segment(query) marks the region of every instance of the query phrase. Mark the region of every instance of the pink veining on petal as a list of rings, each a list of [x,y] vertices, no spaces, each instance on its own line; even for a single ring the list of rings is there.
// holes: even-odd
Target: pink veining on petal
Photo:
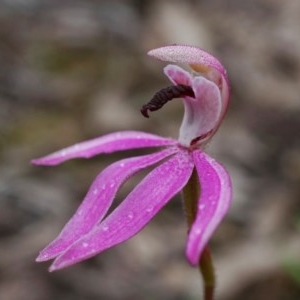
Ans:
[[[140,170],[150,166],[171,155],[177,152],[178,148],[173,147],[153,154],[130,158],[116,162],[108,167],[98,175],[92,184],[85,198],[74,215],[65,226],[59,236],[44,249],[40,253],[36,260],[39,261],[45,261],[53,258],[62,252],[63,252],[73,243],[91,230],[95,225],[101,221],[109,208],[118,190],[126,180]]]
[[[94,139],[79,143],[74,145],[55,152],[51,154],[44,157],[32,160],[32,163],[36,165],[56,165],[61,163],[67,160],[75,158],[89,158],[99,154],[106,153],[110,153],[123,150],[142,148],[151,147],[157,147],[162,146],[173,145],[177,143],[177,141],[168,138],[164,138],[159,136],[143,132],[137,131],[124,131],[105,135]]]
[[[199,261],[201,254],[215,230],[226,214],[230,206],[232,198],[232,190],[230,177],[225,169],[221,165],[204,153],[198,150],[193,152],[194,161],[201,185],[201,194],[198,203],[198,209],[196,218],[190,230],[187,242],[186,251],[186,256],[192,265],[197,265]]]
[[[219,60],[209,53],[199,48],[193,46],[183,45],[169,45],[171,46],[166,46],[154,49],[149,51],[147,54],[163,61],[178,63],[195,64],[201,65],[212,68],[216,70],[228,81],[226,71],[222,64],[221,64]]]
[[[191,157],[187,152],[182,150],[148,174],[135,188],[127,197],[100,225],[95,227],[90,233],[75,243],[64,253],[55,260],[49,270],[52,271],[66,267],[91,257],[130,238],[141,230],[157,213],[168,201],[184,187],[190,177],[193,167],[193,163]]]

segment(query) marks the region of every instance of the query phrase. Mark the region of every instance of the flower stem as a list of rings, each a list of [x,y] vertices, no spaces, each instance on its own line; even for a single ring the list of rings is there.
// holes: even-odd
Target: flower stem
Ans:
[[[202,274],[203,279],[204,283],[204,299],[207,300],[213,300],[215,285],[215,275],[214,270],[213,263],[209,247],[207,246],[204,250],[200,259],[199,266],[200,271]]]
[[[192,174],[188,182],[183,191],[183,201],[187,220],[189,229],[189,231],[196,217],[197,213],[198,201],[200,193],[200,188],[199,179],[196,170],[194,169]],[[199,269],[202,275],[204,286],[204,300],[213,300],[214,291],[215,287],[215,277],[213,263],[210,251],[208,245],[204,250],[199,261]]]

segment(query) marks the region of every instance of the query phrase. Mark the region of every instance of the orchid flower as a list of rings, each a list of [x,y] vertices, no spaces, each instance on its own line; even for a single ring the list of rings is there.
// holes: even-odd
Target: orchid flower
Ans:
[[[151,154],[123,159],[112,164],[102,171],[93,182],[80,206],[61,232],[37,257],[38,262],[54,259],[49,271],[61,269],[87,259],[130,238],[136,234],[177,194],[184,189],[195,171],[197,178],[197,184],[200,192],[196,202],[196,211],[189,230],[186,245],[186,257],[193,266],[198,264],[202,253],[215,230],[228,211],[231,201],[231,183],[229,175],[220,164],[202,150],[217,130],[227,109],[229,96],[229,85],[225,69],[218,60],[206,52],[196,47],[181,45],[171,45],[151,50],[148,54],[160,60],[174,63],[187,64],[190,68],[189,72],[174,64],[167,65],[163,71],[173,85],[156,93],[150,102],[142,107],[142,113],[148,118],[148,111],[158,110],[168,101],[178,97],[182,98],[184,106],[184,115],[178,139],[167,138],[140,131],[127,131],[112,133],[87,141],[79,143],[41,158],[33,160],[33,164],[50,166],[59,164],[74,158],[90,158],[99,154],[139,148],[156,147],[157,151]],[[128,195],[117,208],[107,215],[108,210],[119,189],[128,179],[141,170],[156,165]]]

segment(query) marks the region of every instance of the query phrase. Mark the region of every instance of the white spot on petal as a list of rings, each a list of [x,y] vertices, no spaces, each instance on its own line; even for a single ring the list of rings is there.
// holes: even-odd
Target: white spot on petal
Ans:
[[[128,219],[132,220],[134,216],[132,212],[129,212],[127,216],[128,218]]]
[[[112,189],[115,185],[115,183],[113,182],[112,183],[111,181],[110,186]]]
[[[207,206],[204,204],[200,204],[199,207],[200,210],[202,210]]]
[[[109,230],[109,226],[107,225],[103,225],[102,230],[104,231],[108,231]]]
[[[153,206],[149,206],[146,210],[146,212],[150,213],[151,212],[153,211],[154,207]]]
[[[202,231],[199,227],[198,229],[195,230],[195,235],[200,235]]]

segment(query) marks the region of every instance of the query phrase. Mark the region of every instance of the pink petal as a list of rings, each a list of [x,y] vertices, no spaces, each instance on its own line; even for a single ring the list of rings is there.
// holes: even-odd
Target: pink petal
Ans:
[[[201,65],[212,68],[216,70],[228,81],[226,71],[222,64],[213,56],[207,52],[199,48],[193,46],[183,45],[173,45],[169,46],[166,46],[151,50],[147,54],[163,61],[178,63],[185,63],[190,65],[194,64]]]
[[[173,84],[177,84],[175,85],[181,84],[185,85],[192,86],[192,80],[193,78],[191,74],[183,69],[176,65],[168,65],[164,68],[164,72],[165,74]]]
[[[41,158],[32,160],[32,163],[38,165],[56,165],[61,163],[67,160],[75,158],[89,158],[102,153],[110,153],[123,150],[142,148],[149,147],[156,147],[160,146],[173,145],[177,143],[175,140],[165,138],[151,134],[143,132],[135,131],[125,131],[105,135],[97,138],[80,143],[74,145],[63,149]]]
[[[193,164],[190,155],[185,151],[181,151],[167,161],[156,168],[144,178],[141,182],[127,197],[103,222],[84,237],[75,243],[64,253],[55,260],[50,269],[51,271],[63,268],[74,264],[91,257],[130,238],[141,230],[157,213],[172,197],[180,191],[187,182],[193,169]]]
[[[189,98],[184,99],[184,108],[185,106],[184,117],[180,129],[179,140],[181,144],[188,146],[197,138],[201,137],[201,144],[205,140],[204,135],[208,140],[211,136],[211,133],[215,130],[221,115],[222,105],[220,92],[217,86],[212,82],[202,77],[199,76],[194,78],[192,87],[195,94],[195,99]]]
[[[164,70],[165,73],[174,84],[183,84],[191,86],[195,94],[195,98],[189,97],[184,97],[185,112],[183,121],[180,130],[179,142],[184,145],[189,146],[194,139],[204,136],[207,138],[201,138],[201,143],[210,138],[217,127],[221,116],[222,108],[222,101],[220,91],[217,85],[213,82],[201,76],[196,76],[193,78],[189,73],[177,66],[173,65],[168,65]]]
[[[173,147],[153,154],[121,160],[111,165],[98,175],[92,184],[84,200],[74,215],[66,225],[58,237],[53,241],[44,249],[40,253],[36,260],[39,261],[45,261],[53,258],[68,248],[73,243],[91,230],[95,225],[101,221],[109,208],[120,186],[130,177],[138,171],[154,164],[178,151],[178,148]]]
[[[231,204],[232,194],[231,180],[227,172],[221,165],[204,153],[198,150],[193,152],[194,161],[200,181],[201,189],[201,194],[198,203],[198,210],[196,218],[190,230],[187,242],[186,253],[188,259],[192,265],[197,265],[199,261],[202,252],[215,230],[226,214]]]

